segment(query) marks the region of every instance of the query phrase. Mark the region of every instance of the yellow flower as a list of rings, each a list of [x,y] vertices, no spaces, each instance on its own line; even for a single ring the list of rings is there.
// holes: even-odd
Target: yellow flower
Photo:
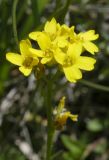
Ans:
[[[48,63],[53,62],[55,61],[54,56],[56,49],[57,48],[65,48],[68,44],[69,43],[67,39],[70,33],[73,32],[74,32],[74,27],[69,28],[68,26],[64,25],[60,26],[60,23],[59,25],[53,17],[51,21],[47,21],[44,28],[44,31],[40,32],[31,32],[29,35],[30,38],[36,41],[37,41],[37,42],[39,46],[42,51],[42,53],[38,53],[37,50],[38,49],[30,48],[30,50],[33,54],[39,56],[37,57],[41,57],[41,63],[44,64]]]
[[[62,129],[62,128],[66,123],[67,119],[69,118],[73,121],[77,121],[78,119],[78,115],[74,115],[72,114],[64,108],[65,106],[65,97],[62,97],[58,105],[58,106],[54,112],[54,117],[55,115],[54,119],[55,125],[57,129]]]
[[[33,55],[32,52],[29,51],[29,48],[32,47],[31,43],[28,39],[26,40],[22,40],[20,43],[20,49],[21,55],[16,53],[10,52],[9,51],[6,55],[6,59],[12,63],[19,66],[19,70],[26,76],[28,76],[31,72],[33,68],[33,67],[37,65],[39,61],[36,55]],[[38,50],[37,52],[39,53],[42,51]]]
[[[44,28],[44,32],[48,34],[49,35],[51,40],[54,40],[55,39],[57,35],[59,30],[60,30],[60,24],[56,22],[55,18],[52,18],[51,21],[47,21],[45,24]]]
[[[52,42],[57,45],[57,46],[62,48],[68,45],[68,41],[67,39],[70,34],[74,32],[74,26],[71,27],[71,28],[64,24],[65,25],[60,25],[60,24],[56,22],[55,18],[52,18],[51,21],[48,21],[45,23],[44,32],[48,34]]]
[[[92,58],[84,56],[81,56],[81,53],[85,50],[86,50],[93,54],[96,52],[98,52],[98,48],[92,41],[97,39],[98,38],[98,34],[97,33],[96,35],[94,30],[90,30],[86,32],[82,32],[78,34],[77,35],[74,31],[74,26],[70,27],[64,24],[62,25],[56,22],[55,18],[52,18],[51,21],[47,21],[45,24],[44,30],[41,32],[33,32],[29,34],[29,37],[37,42],[41,50],[39,53],[37,49],[31,47],[29,50],[31,51],[34,56],[36,56],[40,57],[40,62],[43,64],[49,63],[53,64],[56,63],[60,64],[63,70],[68,81],[72,82],[76,82],[77,80],[82,78],[82,74],[80,69],[89,71],[93,69],[95,64],[96,60]]]
[[[88,57],[79,55],[81,54],[81,53],[77,51],[78,50],[72,47],[74,46],[70,45],[66,52],[66,55],[63,51],[62,53],[62,50],[58,49],[57,50],[55,54],[55,58],[57,62],[61,65],[64,72],[67,80],[71,82],[76,82],[77,80],[82,78],[82,74],[80,70],[80,69],[88,71],[90,71],[94,69],[94,65],[96,61],[95,59]]]
[[[98,39],[99,35],[94,33],[96,32],[94,30],[90,30],[86,32],[82,32],[78,34],[75,34],[77,33],[69,35],[69,39],[68,39],[70,43],[70,44],[74,45],[75,48],[78,49],[78,46],[81,50],[81,52],[83,47],[85,49],[92,54],[94,54],[94,53],[99,51],[98,47],[93,43],[90,41],[93,41],[97,39]]]
[[[73,34],[74,32],[74,26],[70,27],[66,26],[68,25],[62,24],[64,25],[61,25],[57,35],[54,41],[55,45],[56,43],[59,48],[64,48],[68,46],[69,44],[69,40],[68,42],[69,35]]]
[[[31,47],[30,50],[33,54],[34,55],[35,55],[42,58],[41,61],[42,64],[45,64],[54,60],[54,47],[51,42],[50,38],[46,33],[42,32],[31,32],[29,35],[30,38],[36,41],[37,41],[38,44],[41,49],[42,52],[38,52],[37,49],[35,49]]]

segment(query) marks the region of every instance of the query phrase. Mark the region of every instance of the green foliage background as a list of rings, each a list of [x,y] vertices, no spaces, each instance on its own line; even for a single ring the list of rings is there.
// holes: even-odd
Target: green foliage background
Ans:
[[[73,123],[69,120],[66,128],[62,131],[57,132],[54,142],[55,142],[54,146],[55,154],[53,157],[54,160],[109,160],[109,86],[109,0],[56,0],[52,1],[48,0],[24,0],[22,1],[18,0],[16,15],[17,17],[17,22],[18,40],[25,39],[32,30],[41,30],[45,22],[54,16],[59,23],[66,23],[69,25],[75,25],[76,31],[78,32],[91,29],[95,29],[97,34],[99,32],[100,37],[97,43],[100,49],[99,53],[96,56],[97,61],[94,72],[84,73],[83,80],[79,81],[76,85],[67,83],[62,75],[59,76],[56,81],[54,78],[54,88],[53,92],[54,96],[53,103],[53,108],[57,105],[60,98],[64,95],[67,97],[66,105],[70,111],[79,115],[79,120],[77,123]],[[46,115],[46,110],[44,102],[44,87],[45,83],[42,81],[36,81],[33,75],[27,78],[26,78],[18,71],[17,67],[12,65],[6,61],[5,56],[8,51],[18,52],[13,32],[13,25],[12,16],[14,0],[0,0],[0,77],[0,160],[13,160],[11,159],[20,160],[39,160],[44,158],[45,145],[46,139],[46,126],[47,122]],[[54,75],[55,69],[53,68],[48,71],[48,76]],[[102,86],[104,87],[98,86],[96,84],[104,85]]]

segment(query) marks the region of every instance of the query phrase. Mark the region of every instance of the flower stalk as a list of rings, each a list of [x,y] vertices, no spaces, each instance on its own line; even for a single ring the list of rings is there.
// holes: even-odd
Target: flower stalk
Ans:
[[[47,85],[46,90],[45,100],[47,112],[47,118],[48,122],[47,131],[47,143],[46,156],[46,160],[50,160],[52,155],[52,151],[53,137],[54,133],[55,129],[54,131],[54,126],[52,117],[53,113],[52,98],[52,81],[47,81]]]

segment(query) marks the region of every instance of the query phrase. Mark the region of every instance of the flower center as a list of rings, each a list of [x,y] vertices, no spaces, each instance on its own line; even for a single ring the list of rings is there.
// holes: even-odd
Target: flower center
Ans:
[[[72,36],[68,37],[68,41],[71,43],[74,43],[83,42],[83,37],[78,35],[74,36]]]
[[[73,60],[68,56],[67,55],[64,61],[63,65],[66,67],[73,65]]]
[[[52,56],[53,52],[49,49],[48,49],[44,52],[44,56],[48,58]]]
[[[33,60],[33,58],[32,57],[29,57],[25,58],[25,59],[23,63],[24,66],[28,68],[30,68],[32,64]]]
[[[52,42],[53,41],[56,39],[56,34],[52,33],[51,38],[50,36]]]

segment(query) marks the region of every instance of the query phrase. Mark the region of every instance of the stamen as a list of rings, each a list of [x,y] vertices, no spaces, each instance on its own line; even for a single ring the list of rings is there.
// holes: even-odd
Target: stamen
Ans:
[[[31,67],[33,60],[33,58],[31,57],[29,57],[25,59],[23,63],[24,66],[28,68]]]
[[[47,58],[51,56],[52,55],[52,51],[49,49],[48,49],[44,52],[44,56],[48,57]]]
[[[64,61],[64,66],[71,66],[73,64],[72,60],[68,55]]]

